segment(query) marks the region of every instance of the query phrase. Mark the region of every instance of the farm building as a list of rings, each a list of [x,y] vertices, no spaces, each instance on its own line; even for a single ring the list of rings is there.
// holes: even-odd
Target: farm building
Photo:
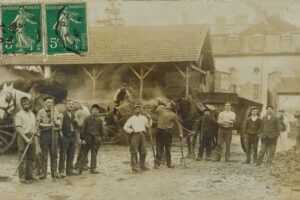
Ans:
[[[36,66],[36,69],[46,78],[57,78],[71,88],[75,85],[77,94],[79,94],[79,90],[83,84],[86,88],[81,90],[88,93],[85,97],[95,100],[101,98],[112,98],[111,92],[117,89],[122,82],[128,82],[136,92],[138,98],[147,98],[147,95],[153,96],[173,90],[178,94],[178,87],[184,96],[192,92],[205,92],[209,90],[207,74],[213,74],[215,67],[208,26],[196,25],[148,26],[96,27],[89,31],[89,49],[88,53],[81,55],[74,54],[54,55],[41,54],[15,55],[6,55],[0,58],[0,65],[5,66]],[[78,82],[78,77],[82,80]],[[162,91],[157,92],[156,89]]]

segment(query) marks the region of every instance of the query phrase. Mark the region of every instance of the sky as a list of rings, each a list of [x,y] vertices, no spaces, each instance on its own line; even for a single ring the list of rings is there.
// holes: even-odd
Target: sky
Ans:
[[[124,20],[124,25],[160,25],[175,24],[190,23],[215,24],[217,17],[224,17],[227,24],[233,24],[236,18],[240,16],[246,17],[246,22],[249,24],[254,24],[262,20],[266,16],[277,15],[282,18],[293,24],[300,26],[300,1],[292,0],[239,0],[200,0],[196,1],[119,1],[120,15]],[[83,2],[87,2],[88,12],[88,19],[90,27],[97,25],[97,20],[102,20],[106,18],[106,14],[105,10],[108,6],[108,1],[98,0],[87,0],[83,1],[65,0],[0,0],[0,4],[25,2],[36,3],[46,3]],[[212,26],[212,33],[220,30],[215,30]]]

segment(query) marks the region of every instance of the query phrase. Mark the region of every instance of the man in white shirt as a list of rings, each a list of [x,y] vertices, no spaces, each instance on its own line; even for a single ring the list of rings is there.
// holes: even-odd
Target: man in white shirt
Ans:
[[[32,181],[32,180],[36,180],[38,179],[33,176],[33,165],[35,154],[35,148],[33,136],[36,132],[36,119],[33,113],[30,108],[31,108],[30,101],[27,97],[22,97],[21,99],[21,103],[23,110],[20,111],[16,114],[15,119],[15,128],[17,135],[18,133],[17,144],[18,142],[19,160],[22,156],[23,155],[27,145],[29,145],[29,146],[22,161],[20,160],[19,172],[19,178],[21,183],[28,183]]]
[[[152,121],[150,117],[149,121],[146,116],[140,114],[140,106],[135,104],[134,109],[134,115],[129,118],[126,122],[123,128],[126,132],[130,134],[129,139],[130,137],[130,147],[131,159],[132,171],[134,172],[138,172],[138,166],[137,168],[138,159],[137,154],[139,151],[140,157],[140,169],[144,171],[149,170],[145,165],[146,153],[147,153],[146,146],[146,141],[145,136],[146,130],[147,128],[151,128],[152,124]]]
[[[216,161],[220,162],[222,153],[223,146],[224,142],[226,144],[225,161],[228,162],[230,158],[230,148],[232,137],[232,135],[233,125],[236,119],[236,117],[235,113],[231,111],[231,105],[230,103],[226,103],[225,106],[225,110],[219,114],[218,118],[219,130],[218,137],[217,156]]]

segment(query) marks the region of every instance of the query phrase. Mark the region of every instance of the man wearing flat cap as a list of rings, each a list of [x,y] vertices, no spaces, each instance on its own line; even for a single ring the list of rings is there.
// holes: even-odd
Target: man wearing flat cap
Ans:
[[[59,116],[59,112],[54,108],[54,97],[50,96],[46,96],[44,100],[45,107],[38,112],[37,116],[37,120],[39,125],[40,133],[41,158],[42,173],[40,177],[40,179],[45,179],[47,175],[47,173],[48,153],[50,154],[51,174],[52,178],[60,178],[59,174],[57,172],[57,162],[58,154],[57,156],[58,138],[58,131],[61,125],[61,121]]]
[[[135,173],[139,171],[137,166],[138,162],[138,158],[137,154],[139,153],[140,158],[139,156],[140,169],[143,171],[149,170],[145,165],[145,161],[147,152],[146,147],[146,139],[145,135],[147,128],[151,128],[152,124],[152,121],[150,116],[149,119],[145,116],[140,114],[141,110],[139,105],[134,105],[134,115],[129,118],[126,122],[123,128],[126,132],[130,134],[130,149],[131,159],[132,171]]]
[[[266,152],[268,151],[267,159],[267,163],[271,165],[273,158],[275,154],[278,136],[280,135],[280,129],[279,122],[278,118],[274,115],[272,106],[267,106],[267,112],[265,116],[263,117],[260,129],[261,146],[256,163],[256,165],[261,165]]]
[[[99,116],[100,107],[96,104],[93,104],[91,108],[91,115],[84,120],[80,135],[81,141],[82,139],[83,149],[83,153],[80,161],[78,166],[80,175],[82,173],[85,161],[88,155],[89,151],[91,151],[90,172],[90,173],[95,174],[99,174],[99,172],[97,169],[97,154],[102,142],[102,138],[104,134],[104,129],[103,122]]]
[[[251,158],[251,154],[253,151],[253,162],[256,162],[257,158],[258,147],[259,137],[259,133],[262,120],[259,117],[259,112],[258,108],[254,107],[250,110],[250,116],[246,119],[243,131],[244,135],[245,133],[246,145],[246,156],[247,154],[246,161],[245,160],[244,164],[250,164]]]

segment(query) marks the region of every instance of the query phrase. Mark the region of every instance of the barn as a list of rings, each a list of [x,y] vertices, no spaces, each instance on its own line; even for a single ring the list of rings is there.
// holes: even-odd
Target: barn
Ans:
[[[88,53],[80,55],[76,54],[47,55],[46,51],[42,54],[14,55],[5,55],[0,58],[0,65],[5,66],[25,66],[35,66],[44,78],[58,79],[63,83],[85,84],[88,92],[85,96],[93,100],[101,98],[105,95],[111,97],[109,91],[114,91],[123,81],[128,82],[133,85],[138,98],[148,98],[144,91],[151,90],[152,87],[163,88],[169,92],[172,85],[177,84],[178,88],[173,88],[176,94],[179,88],[183,95],[187,95],[193,92],[207,92],[209,89],[209,84],[208,75],[214,73],[215,66],[209,31],[208,27],[197,24],[191,25],[151,26],[127,26],[105,27],[94,27],[88,31],[89,37],[88,39],[89,49]],[[121,73],[117,77],[116,73]],[[78,82],[78,78],[83,81]]]

